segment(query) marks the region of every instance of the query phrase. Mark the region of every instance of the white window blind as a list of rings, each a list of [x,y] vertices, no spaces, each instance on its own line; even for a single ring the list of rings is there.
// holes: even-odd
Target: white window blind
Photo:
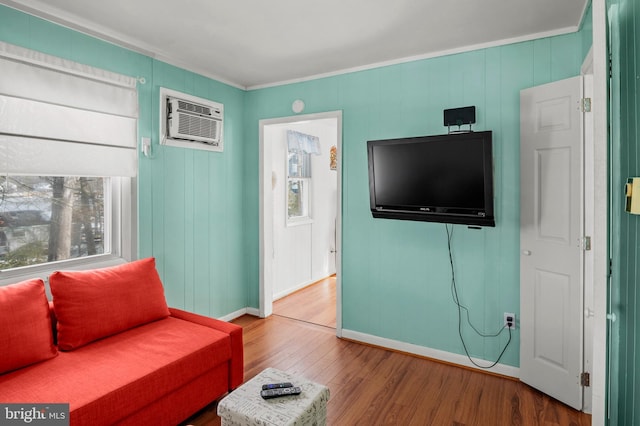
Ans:
[[[69,176],[113,176],[134,177],[137,173],[137,128],[138,106],[136,83],[134,78],[114,73],[5,43],[0,42],[0,173],[28,175]]]

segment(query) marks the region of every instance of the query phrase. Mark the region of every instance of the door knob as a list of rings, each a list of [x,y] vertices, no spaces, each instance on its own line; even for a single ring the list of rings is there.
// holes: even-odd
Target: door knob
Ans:
[[[523,255],[530,256],[532,254],[531,251],[527,250],[523,250],[522,253]]]

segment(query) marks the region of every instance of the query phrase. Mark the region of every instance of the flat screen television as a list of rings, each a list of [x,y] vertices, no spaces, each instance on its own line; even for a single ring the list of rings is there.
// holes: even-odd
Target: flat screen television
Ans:
[[[484,131],[386,140],[367,141],[370,197],[370,207],[373,217],[378,218],[424,221],[481,226],[495,226],[493,188],[492,131]]]

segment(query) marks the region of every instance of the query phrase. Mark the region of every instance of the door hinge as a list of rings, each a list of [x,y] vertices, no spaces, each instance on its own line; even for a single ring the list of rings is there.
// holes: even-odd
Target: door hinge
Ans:
[[[580,385],[584,387],[589,387],[590,385],[590,373],[586,372],[584,372],[580,374]]]
[[[591,237],[589,236],[584,236],[582,240],[582,249],[585,251],[590,251],[591,249]]]
[[[587,98],[582,98],[580,103],[581,105],[581,112],[591,112],[591,106],[592,102],[591,98]]]

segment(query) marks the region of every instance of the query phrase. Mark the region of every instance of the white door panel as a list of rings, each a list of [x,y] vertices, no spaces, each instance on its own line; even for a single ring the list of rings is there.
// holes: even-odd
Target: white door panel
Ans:
[[[534,186],[537,193],[533,195],[539,200],[545,200],[537,205],[538,210],[534,212],[538,239],[550,243],[569,244],[571,217],[571,149],[564,147],[559,148],[545,148],[536,150],[534,160],[536,169],[534,175],[537,179]]]
[[[521,349],[520,372],[522,381],[577,409],[582,409],[582,388],[580,384],[580,375],[582,371],[582,323],[583,291],[582,276],[583,198],[582,114],[579,107],[582,89],[582,77],[576,77],[521,91]]]

